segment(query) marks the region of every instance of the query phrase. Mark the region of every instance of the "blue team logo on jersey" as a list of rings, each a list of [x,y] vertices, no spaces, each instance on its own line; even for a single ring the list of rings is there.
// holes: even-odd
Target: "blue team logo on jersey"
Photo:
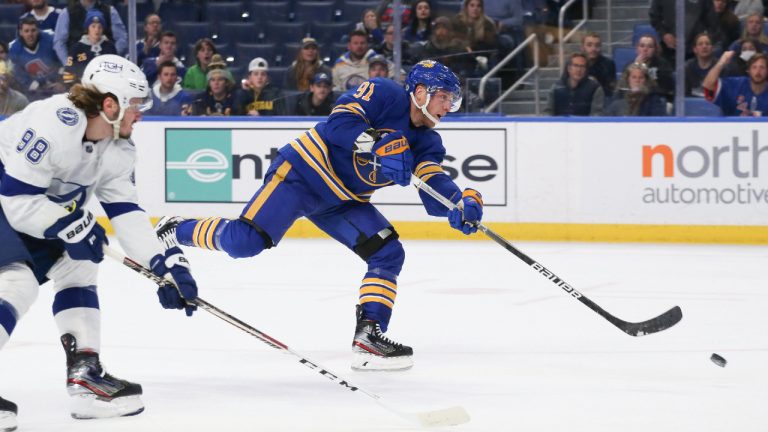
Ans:
[[[59,108],[56,113],[60,121],[66,125],[73,126],[77,124],[79,120],[79,115],[74,109],[67,107],[63,108]]]

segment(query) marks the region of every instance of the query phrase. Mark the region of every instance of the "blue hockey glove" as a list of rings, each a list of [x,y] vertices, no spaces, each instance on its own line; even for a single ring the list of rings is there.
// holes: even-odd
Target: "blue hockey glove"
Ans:
[[[483,209],[483,203],[481,194],[476,190],[467,188],[462,194],[462,198],[458,207],[448,211],[448,219],[451,227],[460,231],[467,235],[477,232],[477,224],[482,221]],[[463,212],[460,207],[463,207]]]
[[[104,229],[96,221],[95,217],[90,211],[77,209],[60,219],[44,232],[44,238],[53,239],[57,238],[63,240],[65,249],[71,258],[75,260],[89,260],[95,263],[101,262],[104,257],[103,245],[109,243]]]
[[[371,151],[374,157],[374,162],[378,164],[382,174],[386,178],[402,186],[407,186],[410,184],[413,162],[413,157],[407,140],[400,131],[390,133],[378,141],[372,146]]]
[[[163,307],[167,309],[185,309],[186,315],[190,317],[197,308],[194,304],[188,304],[186,300],[194,300],[198,294],[196,283],[190,272],[189,263],[179,247],[173,247],[165,251],[165,255],[159,254],[152,258],[150,265],[152,272],[159,276],[164,277],[170,272],[172,278],[176,285],[168,284],[158,287],[157,294],[160,302]]]

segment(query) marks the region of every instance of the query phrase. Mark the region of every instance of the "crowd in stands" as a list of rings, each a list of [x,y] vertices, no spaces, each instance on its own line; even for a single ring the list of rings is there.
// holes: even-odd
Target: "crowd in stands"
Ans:
[[[338,96],[370,78],[403,76],[413,64],[428,57],[442,61],[463,79],[481,77],[529,34],[556,23],[561,0],[402,0],[402,11],[396,12],[390,0],[247,0],[237,1],[185,0],[139,0],[140,26],[136,45],[137,61],[149,80],[155,105],[148,115],[326,115]],[[676,41],[674,1],[651,0],[648,17],[654,30],[637,38],[633,60],[619,65],[603,54],[601,36],[590,31],[582,34],[580,52],[569,56],[561,78],[550,90],[545,113],[551,115],[668,115],[675,94],[674,63],[677,46],[685,49],[686,96],[703,98],[721,106],[726,115],[753,115],[768,112],[768,97],[763,94],[768,44],[762,0],[686,0],[685,42]],[[128,55],[126,0],[8,0],[0,14],[0,65],[0,115],[8,115],[32,101],[65,91],[79,80],[86,63],[102,54]],[[400,48],[402,71],[395,70],[395,19],[400,17],[403,43]],[[2,33],[2,26],[16,26],[13,35]],[[527,65],[523,56],[512,65],[521,69]],[[579,7],[567,19],[579,18]],[[9,17],[6,11],[18,11]]]
[[[765,55],[768,38],[765,34],[766,21],[762,0],[686,0],[684,41],[676,41],[676,16],[675,3],[667,0],[652,0],[649,9],[649,20],[653,30],[640,35],[635,40],[634,58],[619,65],[602,55],[600,35],[588,32],[582,39],[581,52],[570,56],[562,77],[550,90],[546,113],[550,115],[588,116],[663,116],[671,114],[675,93],[675,67],[676,49],[685,49],[685,96],[713,102],[727,116],[764,116],[768,107],[768,93],[766,89],[768,59]]]

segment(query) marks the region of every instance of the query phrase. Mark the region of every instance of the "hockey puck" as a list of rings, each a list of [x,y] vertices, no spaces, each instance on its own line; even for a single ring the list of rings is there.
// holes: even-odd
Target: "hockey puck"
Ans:
[[[726,359],[716,353],[712,353],[710,360],[717,365],[721,367],[725,367],[727,363]]]

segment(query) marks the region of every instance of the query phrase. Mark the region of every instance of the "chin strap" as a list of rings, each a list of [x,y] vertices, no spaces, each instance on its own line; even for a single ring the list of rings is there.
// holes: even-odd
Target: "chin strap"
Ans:
[[[119,113],[117,120],[110,120],[106,115],[103,110],[99,113],[102,119],[104,119],[108,123],[113,126],[113,139],[118,139],[120,131],[120,124],[123,118],[125,113],[125,109],[121,107]]]
[[[433,116],[427,111],[427,107],[431,99],[431,94],[427,93],[426,100],[424,104],[420,106],[416,101],[415,96],[413,92],[411,92],[410,95],[412,101],[416,107],[420,109],[423,114],[436,126],[440,121]]]

